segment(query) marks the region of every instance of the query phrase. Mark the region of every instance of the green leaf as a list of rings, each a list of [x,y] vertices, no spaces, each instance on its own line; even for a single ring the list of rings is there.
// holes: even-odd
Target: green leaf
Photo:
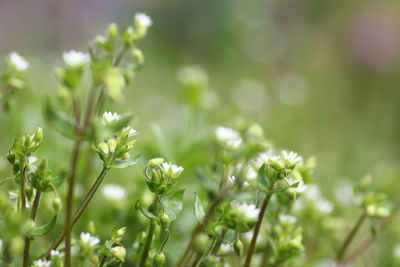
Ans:
[[[158,218],[152,213],[146,209],[143,208],[141,204],[140,200],[137,200],[136,205],[135,203],[135,208],[140,211],[141,211],[142,214],[149,219],[153,219],[158,220]]]
[[[75,137],[75,132],[74,121],[66,114],[61,111],[56,109],[56,108],[51,102],[48,98],[45,102],[44,111],[44,116],[45,118],[52,127],[58,132],[65,137],[70,139],[74,139]]]
[[[266,166],[264,163],[260,168],[258,172],[257,179],[259,187],[260,187],[265,190],[266,189],[269,187],[269,180],[266,174]]]
[[[196,192],[196,197],[194,205],[194,211],[195,215],[198,220],[200,224],[202,224],[205,216],[204,208],[199,197],[198,198],[198,194]]]
[[[55,215],[50,222],[44,225],[36,227],[32,230],[31,235],[30,235],[32,238],[41,236],[45,235],[51,231],[54,227],[56,222],[57,216],[58,215]]]
[[[175,220],[181,211],[183,207],[183,202],[182,204],[183,199],[184,189],[180,190],[179,190],[167,195],[161,199],[162,206],[169,217],[171,221]]]

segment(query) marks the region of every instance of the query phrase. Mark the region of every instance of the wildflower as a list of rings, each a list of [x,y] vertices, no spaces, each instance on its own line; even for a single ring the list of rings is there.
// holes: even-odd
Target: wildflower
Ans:
[[[236,206],[236,208],[239,214],[243,216],[244,220],[257,220],[259,215],[260,210],[256,208],[257,207],[253,204],[248,205],[245,203],[237,203]]]
[[[80,67],[89,62],[90,58],[89,54],[81,52],[75,51],[76,50],[71,50],[71,51],[63,53],[63,58],[66,65],[70,67]]]
[[[242,142],[242,140],[239,133],[233,129],[221,126],[218,126],[215,131],[215,134],[218,141],[223,145],[231,149],[237,149],[240,145]]]
[[[12,52],[9,56],[9,60],[11,64],[15,69],[19,71],[23,71],[29,68],[29,64],[25,59],[15,52]]]
[[[280,214],[279,217],[279,221],[283,223],[294,224],[297,220],[297,218],[293,216],[286,214]]]
[[[40,259],[36,261],[33,264],[34,267],[50,267],[52,263],[53,262],[49,261]]]
[[[178,166],[174,164],[166,162],[164,162],[160,164],[160,165],[163,171],[166,175],[171,177],[172,178],[176,178],[183,172],[184,168],[180,166]]]
[[[150,17],[147,15],[143,13],[138,13],[136,14],[135,15],[134,20],[137,26],[147,28],[151,26],[152,25],[152,21]]]
[[[316,202],[316,206],[317,210],[318,210],[323,213],[330,213],[333,209],[334,208],[332,203],[330,201],[323,199],[321,199]]]
[[[104,112],[102,118],[103,116],[103,124],[107,124],[112,122],[117,121],[120,119],[121,119],[122,116],[114,112],[115,113],[109,112]]]
[[[130,127],[127,127],[123,128],[123,129],[121,133],[122,136],[126,136],[130,137],[134,135],[136,135],[137,131],[136,133],[136,130],[135,130]]]
[[[113,200],[119,200],[125,198],[126,194],[126,192],[124,188],[118,185],[111,184],[107,184],[103,186],[102,192],[105,197],[110,199]]]
[[[92,247],[96,246],[100,241],[99,238],[95,237],[93,237],[90,233],[84,232],[80,235],[81,242],[84,246],[85,245]]]
[[[293,152],[294,151],[289,152],[285,151],[282,151],[282,159],[285,163],[286,165],[290,167],[294,167],[302,161],[302,159],[298,154]]]
[[[230,253],[233,249],[233,248],[232,244],[228,243],[222,243],[219,249],[218,253],[224,255]]]

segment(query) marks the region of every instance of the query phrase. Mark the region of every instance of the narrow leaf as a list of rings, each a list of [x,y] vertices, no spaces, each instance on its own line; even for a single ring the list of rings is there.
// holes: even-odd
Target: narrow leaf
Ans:
[[[205,216],[204,208],[199,197],[198,198],[198,194],[196,192],[196,197],[194,205],[194,211],[195,215],[198,220],[200,224],[202,224]]]
[[[41,236],[45,235],[51,231],[54,227],[56,222],[57,216],[58,215],[55,215],[50,222],[44,225],[36,227],[32,230],[31,235],[32,238]]]
[[[44,116],[45,118],[52,127],[58,132],[65,137],[70,139],[74,139],[75,133],[75,129],[73,120],[66,114],[61,111],[56,109],[49,99],[48,98],[45,102],[44,111]]]
[[[158,220],[158,218],[152,213],[146,209],[143,208],[141,204],[140,200],[137,200],[136,205],[135,203],[135,208],[140,211],[143,215],[149,219],[153,219]]]

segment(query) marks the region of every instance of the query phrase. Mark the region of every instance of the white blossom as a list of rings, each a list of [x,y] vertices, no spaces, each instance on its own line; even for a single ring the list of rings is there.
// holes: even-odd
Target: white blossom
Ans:
[[[126,192],[124,188],[118,185],[112,184],[107,184],[103,186],[102,190],[102,194],[107,198],[114,200],[119,200],[125,198],[126,194]]]
[[[134,18],[135,22],[142,27],[146,27],[146,28],[151,26],[152,25],[152,21],[150,17],[147,15],[143,13],[137,13]]]
[[[134,135],[136,135],[137,131],[136,133],[136,130],[135,130],[130,127],[126,127],[124,128],[123,128],[122,132],[127,132],[128,136],[130,137]]]
[[[109,112],[104,112],[102,118],[103,116],[103,121],[102,119],[103,124],[106,124],[111,122],[118,121],[122,116],[114,112],[115,113]]]
[[[286,214],[280,214],[279,216],[279,220],[283,223],[287,223],[294,224],[297,220],[297,218],[293,216]]]
[[[257,207],[253,204],[247,205],[249,204],[244,203],[236,202],[237,201],[233,202],[234,207],[238,213],[239,216],[237,217],[242,217],[244,221],[249,220],[253,221],[258,219],[259,214],[260,210],[256,208]]]
[[[50,267],[52,263],[53,262],[49,261],[40,259],[36,261],[33,264],[34,267]]]
[[[329,213],[333,210],[334,206],[333,205],[330,201],[323,199],[319,199],[315,204],[317,209],[321,212],[324,213]]]
[[[178,166],[174,164],[166,162],[164,162],[160,165],[166,175],[170,176],[171,178],[175,178],[177,177],[183,172],[184,168],[180,166]]]
[[[65,64],[71,67],[78,67],[82,66],[90,61],[90,57],[89,54],[81,52],[76,51],[74,50],[70,50],[72,51],[65,52],[63,53],[63,57]]]
[[[296,165],[302,161],[302,158],[296,153],[292,151],[291,152],[283,151],[282,152],[282,158],[285,162],[286,163],[290,165]]]
[[[99,238],[95,237],[93,237],[90,233],[86,232],[82,232],[80,236],[80,237],[82,244],[87,245],[94,247],[95,246],[100,242]]]
[[[242,142],[242,140],[239,133],[236,131],[230,128],[221,126],[218,126],[215,131],[215,134],[218,141],[225,146],[231,149],[235,149],[239,147]]]
[[[29,64],[25,59],[15,52],[12,52],[9,56],[9,60],[10,62],[16,69],[20,71],[24,71],[24,70],[28,69],[29,65]]]

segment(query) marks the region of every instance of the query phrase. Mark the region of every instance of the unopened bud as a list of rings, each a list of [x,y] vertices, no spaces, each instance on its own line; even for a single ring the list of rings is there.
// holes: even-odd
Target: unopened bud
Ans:
[[[118,25],[115,23],[111,23],[108,27],[108,35],[111,40],[113,40],[117,37],[118,33]]]
[[[241,256],[243,252],[243,244],[239,239],[235,241],[233,245],[235,252],[238,255],[236,256]]]
[[[57,214],[61,211],[62,203],[61,199],[59,197],[55,197],[57,198],[54,198],[52,203],[52,207],[55,213],[56,214]]]
[[[170,225],[171,221],[167,213],[163,213],[160,218],[160,221],[162,226],[164,230],[168,230]]]
[[[162,158],[153,158],[155,159],[151,159],[148,163],[148,166],[151,168],[155,168],[159,166],[160,164],[164,162],[164,159]]]
[[[154,264],[156,267],[163,266],[163,265],[165,262],[165,254],[162,252],[160,252],[156,254],[153,259]]]
[[[34,141],[37,143],[41,142],[43,138],[43,131],[41,127],[37,128],[37,129],[34,136]]]
[[[107,144],[103,142],[99,143],[98,147],[101,152],[105,155],[108,155],[109,153],[109,148]]]

